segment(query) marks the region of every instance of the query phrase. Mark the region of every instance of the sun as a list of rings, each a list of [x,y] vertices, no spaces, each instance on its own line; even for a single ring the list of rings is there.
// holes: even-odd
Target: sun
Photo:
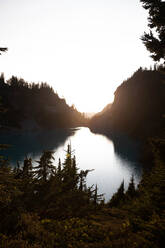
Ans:
[[[74,99],[74,105],[77,110],[81,112],[90,113],[96,113],[102,111],[103,108],[108,104],[113,102],[114,98],[113,92],[111,95],[109,93],[105,98],[105,93],[103,98],[100,94],[99,96],[99,92],[96,93],[92,95],[92,98],[90,94],[86,94],[84,97],[82,94],[82,98],[80,95]],[[72,102],[73,98],[70,98],[71,101],[67,101],[68,104],[71,105],[72,105]]]

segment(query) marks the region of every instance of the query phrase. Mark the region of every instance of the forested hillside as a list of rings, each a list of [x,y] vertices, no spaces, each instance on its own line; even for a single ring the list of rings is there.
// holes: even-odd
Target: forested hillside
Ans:
[[[85,120],[84,116],[80,113],[73,107],[69,107],[66,103],[65,99],[60,98],[56,92],[46,83],[37,84],[33,83],[29,84],[23,80],[13,76],[6,82],[3,73],[0,77],[0,88],[1,106],[3,113],[0,118],[1,129],[5,127],[26,128],[34,129],[39,127],[44,128],[69,127],[80,126],[84,124]]]
[[[92,118],[90,122],[90,126],[93,131],[100,132],[112,132],[114,131],[126,133],[132,136],[143,138],[155,135],[162,129],[165,123],[165,119],[163,117],[165,113],[165,73],[155,70],[143,70],[141,67],[132,77],[122,83],[117,89],[115,93],[115,98],[111,108],[106,111],[101,115],[97,115]]]

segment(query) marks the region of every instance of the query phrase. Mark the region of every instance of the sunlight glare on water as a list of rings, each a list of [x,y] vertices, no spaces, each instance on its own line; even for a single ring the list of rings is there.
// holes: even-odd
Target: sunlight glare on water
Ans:
[[[134,162],[124,159],[123,159],[115,153],[114,146],[113,142],[110,139],[103,135],[97,134],[92,133],[88,128],[78,128],[73,136],[69,137],[65,142],[64,146],[58,148],[55,153],[55,158],[61,158],[63,162],[65,155],[65,150],[67,149],[67,145],[71,143],[72,148],[75,152],[74,153],[76,157],[78,167],[83,170],[90,169],[95,169],[88,174],[87,180],[88,186],[97,184],[99,189],[99,193],[105,193],[105,199],[108,200],[118,188],[123,179],[125,183],[125,188],[127,188],[130,178],[134,174],[136,185],[139,181],[140,177],[136,170],[138,165]]]
[[[105,193],[105,199],[109,200],[111,196],[115,193],[123,180],[124,180],[126,189],[133,173],[136,185],[140,181],[141,175],[141,167],[138,161],[138,150],[135,142],[130,141],[127,137],[118,134],[111,137],[99,134],[92,133],[88,127],[82,127],[74,129],[65,129],[43,130],[32,132],[20,132],[7,135],[1,136],[1,142],[7,144],[11,144],[11,147],[5,151],[1,151],[5,157],[9,158],[12,166],[16,166],[18,161],[22,167],[25,156],[31,157],[34,165],[39,160],[41,155],[44,150],[51,150],[55,152],[54,154],[55,160],[54,164],[57,165],[59,157],[63,163],[68,145],[70,143],[76,157],[78,168],[85,170],[94,170],[87,175],[87,182],[88,186],[97,185],[100,193]]]

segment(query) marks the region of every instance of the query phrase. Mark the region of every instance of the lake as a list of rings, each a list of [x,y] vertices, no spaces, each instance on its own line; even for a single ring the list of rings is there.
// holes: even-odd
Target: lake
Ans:
[[[9,158],[14,167],[17,163],[18,160],[21,164],[25,156],[31,157],[34,161],[38,160],[43,150],[54,150],[55,164],[56,166],[60,157],[62,162],[66,154],[67,144],[71,144],[72,149],[76,157],[78,168],[86,170],[87,169],[95,169],[87,175],[87,183],[89,186],[97,184],[100,193],[104,193],[105,200],[108,201],[118,188],[124,179],[125,185],[125,189],[127,188],[132,175],[134,175],[136,185],[138,184],[141,178],[142,170],[140,163],[138,162],[139,158],[139,146],[137,143],[125,136],[120,134],[112,134],[107,136],[99,134],[92,133],[89,128],[85,127],[79,127],[81,128],[48,130],[48,131],[19,132],[1,135],[1,143],[10,144],[11,146],[8,150],[0,152]]]

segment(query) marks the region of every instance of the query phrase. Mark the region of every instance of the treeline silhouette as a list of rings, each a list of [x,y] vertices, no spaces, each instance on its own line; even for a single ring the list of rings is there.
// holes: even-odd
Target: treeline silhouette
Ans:
[[[140,138],[144,138],[155,135],[163,128],[165,123],[165,119],[163,118],[165,106],[165,86],[164,82],[165,78],[165,73],[162,71],[160,71],[156,68],[152,70],[148,70],[140,68],[134,73],[132,77],[125,81],[119,86],[115,92],[115,98],[113,103],[109,109],[100,115],[97,115],[92,118],[90,122],[90,126],[93,131],[102,132],[113,132],[113,131],[126,133],[132,136],[135,136]]]
[[[0,79],[0,87],[1,105],[3,108],[3,116],[1,113],[0,122],[2,127],[12,127],[23,128],[24,124],[22,123],[27,120],[31,120],[31,125],[38,126],[44,128],[67,127],[71,127],[80,126],[85,123],[85,119],[83,115],[76,110],[74,106],[69,107],[66,103],[65,99],[60,98],[57,93],[54,92],[53,88],[46,83],[34,84],[36,83],[28,83],[22,79],[12,76],[9,80],[5,81],[4,74],[1,74]]]

